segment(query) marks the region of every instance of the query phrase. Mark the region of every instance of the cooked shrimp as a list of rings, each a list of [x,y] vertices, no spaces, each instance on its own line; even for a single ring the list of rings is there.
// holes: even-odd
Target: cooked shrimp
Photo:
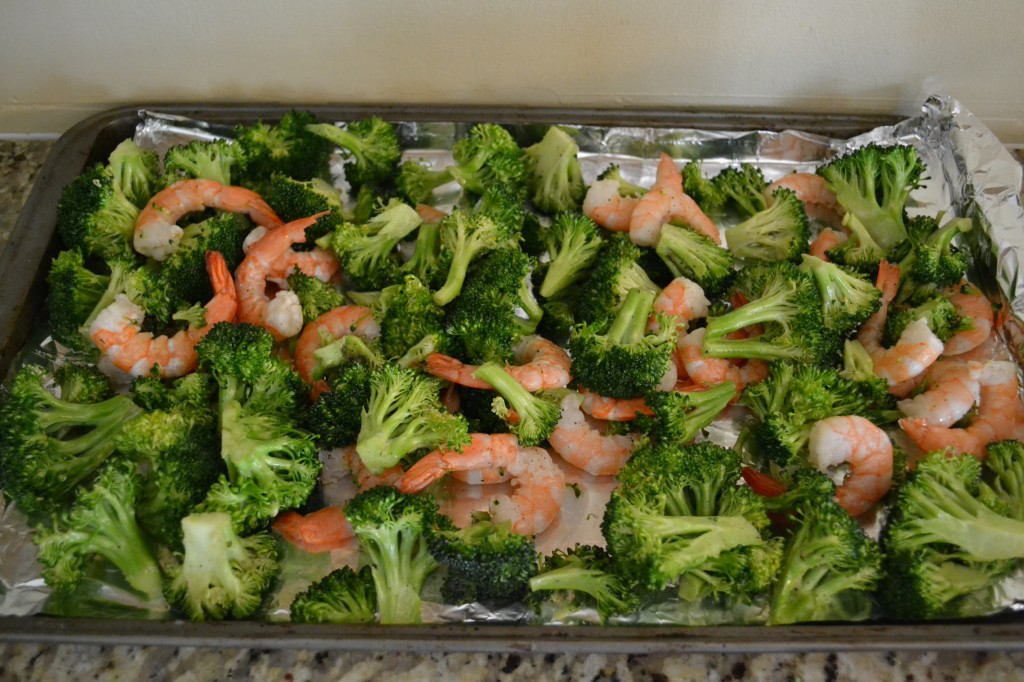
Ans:
[[[841,225],[843,210],[835,195],[828,187],[824,179],[815,173],[790,173],[770,184],[766,189],[764,193],[770,203],[773,199],[775,190],[781,187],[793,191],[803,204],[809,218],[818,220],[834,226]]]
[[[828,418],[814,423],[809,436],[809,462],[824,473],[829,474],[838,467],[848,467],[848,472],[836,491],[836,501],[852,516],[858,516],[867,511],[884,497],[890,487],[893,470],[893,450],[891,441],[885,432],[867,419],[857,416],[841,416]]]
[[[640,414],[648,416],[653,415],[653,411],[647,406],[643,398],[618,399],[599,395],[582,389],[579,393],[581,400],[581,408],[587,414],[597,419],[605,421],[616,421],[621,422],[634,420]]]
[[[900,426],[923,452],[950,449],[980,457],[985,457],[985,446],[996,441],[1006,439],[1021,439],[1024,435],[1024,408],[1021,403],[1019,393],[1020,388],[1016,365],[1010,361],[992,361],[985,363],[978,373],[980,388],[977,419],[966,428],[954,428],[933,424],[922,418],[900,419]]]
[[[676,345],[676,353],[689,379],[696,384],[707,387],[720,384],[726,381],[731,381],[740,386],[742,381],[739,368],[727,359],[708,357],[704,355],[703,346],[707,328],[700,328],[687,333],[681,336]]]
[[[183,231],[176,223],[184,215],[211,207],[235,213],[245,213],[258,225],[273,229],[283,223],[270,207],[258,194],[242,187],[223,185],[215,181],[203,179],[185,179],[175,183],[153,196],[137,217],[134,232],[134,247],[139,253],[161,261],[175,251],[182,237]]]
[[[211,251],[206,254],[206,266],[215,294],[205,306],[205,326],[198,328],[190,327],[171,336],[157,336],[140,330],[145,311],[123,294],[119,294],[112,304],[99,313],[90,328],[90,336],[102,355],[119,369],[136,377],[147,375],[154,366],[158,366],[160,375],[167,378],[180,377],[192,371],[198,362],[195,345],[216,323],[234,320],[237,308],[236,290],[230,272],[221,254]]]
[[[607,434],[590,423],[580,408],[581,399],[578,395],[569,394],[561,401],[561,418],[548,440],[553,450],[572,465],[593,475],[604,476],[617,474],[631,455],[640,437],[635,434],[625,434],[617,435]]]
[[[908,417],[925,419],[931,425],[950,426],[966,415],[979,399],[980,395],[979,370],[983,367],[982,363],[940,359],[929,368],[924,377],[928,386],[927,390],[912,398],[899,401],[897,405],[901,412]]]
[[[946,341],[943,354],[953,356],[964,353],[982,344],[988,338],[993,327],[994,315],[992,305],[985,295],[976,287],[965,281],[945,291],[947,296],[957,309],[958,313],[971,321],[971,328],[954,334]]]
[[[414,208],[424,224],[436,224],[441,222],[448,214],[432,206],[425,204],[419,204]]]
[[[583,212],[597,224],[610,230],[617,231],[628,231],[632,214],[638,202],[637,198],[622,196],[619,192],[619,183],[614,180],[599,180],[591,184],[584,199],[582,207]]]
[[[683,221],[698,232],[721,244],[721,236],[713,221],[708,218],[692,198],[685,194],[682,185],[682,175],[672,158],[662,152],[657,169],[655,183],[638,201],[630,217],[629,227],[630,239],[635,243],[642,246],[652,246],[657,242],[663,225],[673,220]]]
[[[306,218],[300,219],[270,230],[252,246],[235,272],[235,281],[238,291],[238,321],[263,326],[279,341],[296,335],[302,329],[302,312],[297,296],[291,291],[280,291],[272,298],[267,295],[267,282],[278,260],[295,243],[303,243],[306,238],[305,231],[325,212]]]
[[[684,330],[691,320],[707,317],[710,304],[701,286],[685,277],[680,276],[672,280],[659,294],[654,301],[653,308],[654,313],[660,312],[677,318],[677,329]],[[648,323],[648,328],[656,331],[656,319],[653,314]]]
[[[295,346],[293,360],[295,368],[306,383],[313,387],[314,396],[328,390],[327,384],[317,376],[318,361],[314,352],[332,341],[351,334],[370,340],[378,338],[380,334],[380,327],[373,318],[370,308],[362,306],[348,305],[332,309],[305,326]]]
[[[890,349],[882,347],[881,342],[889,305],[894,297],[899,284],[899,267],[882,260],[875,285],[882,293],[880,308],[861,326],[857,337],[872,358],[874,374],[887,380],[891,387],[901,384],[922,374],[942,353],[944,345],[930,329],[923,318],[914,321],[907,325],[897,341]]]
[[[810,254],[824,261],[829,262],[827,251],[845,242],[848,237],[846,233],[840,232],[829,228],[825,228],[819,232],[818,236],[812,241],[809,248]]]
[[[296,251],[291,248],[285,249],[268,270],[267,279],[276,283],[283,287],[288,276],[296,269],[307,275],[315,277],[325,282],[331,282],[340,270],[340,261],[334,253],[316,245],[311,251]],[[263,227],[256,227],[248,233],[243,243],[243,252],[247,255],[255,244],[267,234],[268,230]]]
[[[564,349],[539,335],[525,336],[517,345],[513,352],[517,365],[506,365],[505,370],[531,393],[544,389],[561,388],[567,386],[571,378],[569,373],[571,361]],[[424,368],[427,373],[470,388],[488,389],[492,388],[490,384],[473,376],[479,366],[467,364],[453,357],[439,353],[434,353],[427,356]]]
[[[395,486],[405,472],[400,465],[387,468],[376,474],[371,473],[357,454],[355,444],[342,449],[342,460],[360,491],[381,485]]]
[[[490,438],[476,438],[486,434],[474,434],[473,440],[461,453],[448,450],[435,450],[418,461],[409,469],[398,483],[398,489],[405,493],[419,492],[452,471],[464,471],[501,469],[507,471],[514,490],[511,495],[498,495],[490,502],[489,511],[496,522],[510,521],[513,532],[523,535],[537,535],[548,527],[560,513],[566,491],[564,474],[547,451],[540,447],[516,448],[503,447],[491,448]]]

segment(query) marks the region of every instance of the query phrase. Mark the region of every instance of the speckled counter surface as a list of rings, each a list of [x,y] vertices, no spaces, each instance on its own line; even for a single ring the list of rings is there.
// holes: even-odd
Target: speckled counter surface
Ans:
[[[0,680],[180,680],[189,681],[245,679],[303,682],[310,680],[343,680],[351,682],[387,679],[396,682],[416,680],[586,681],[617,680],[622,682],[696,680],[723,681],[796,680],[811,682],[826,680],[960,680],[983,681],[1024,680],[1024,654],[973,652],[907,652],[726,655],[722,654],[640,655],[406,654],[277,649],[225,649],[0,643]],[[0,245],[1,249],[52,143],[47,141],[0,141]]]

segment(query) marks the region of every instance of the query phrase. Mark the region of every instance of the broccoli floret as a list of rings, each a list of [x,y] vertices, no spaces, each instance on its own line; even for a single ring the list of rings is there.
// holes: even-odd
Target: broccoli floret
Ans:
[[[290,618],[293,623],[325,623],[346,624],[373,623],[376,616],[376,592],[370,566],[363,566],[357,572],[347,565],[331,572],[295,596],[290,607]]]
[[[613,316],[631,289],[640,288],[657,295],[661,290],[659,286],[653,282],[640,262],[642,254],[642,250],[629,240],[628,235],[617,234],[607,238],[592,267],[589,275],[579,288],[580,295],[575,307],[577,322],[595,323],[605,318]]]
[[[378,486],[357,494],[345,507],[345,515],[351,524],[366,563],[370,568],[374,582],[380,624],[402,624],[421,622],[421,590],[426,579],[439,565],[429,550],[428,542],[431,531],[438,523],[438,505],[429,497],[401,493],[389,486]]]
[[[808,219],[803,204],[792,190],[779,188],[773,194],[773,200],[770,206],[754,214],[742,222],[728,229],[725,234],[729,249],[737,258],[764,261],[787,260],[797,262],[808,249],[810,233]]]
[[[464,529],[458,529],[442,516],[438,517],[439,525],[429,535],[428,546],[433,557],[448,570],[441,590],[447,604],[481,603],[493,608],[499,608],[523,600],[529,591],[528,582],[537,570],[537,555],[532,538],[514,533],[509,522],[494,522],[485,514],[473,519],[472,523]]]
[[[736,396],[736,385],[731,382],[725,382],[702,391],[652,391],[647,394],[644,402],[653,412],[653,416],[638,415],[635,423],[637,428],[656,444],[679,446],[692,442],[699,432],[721,413]]]
[[[791,359],[807,362],[821,362],[826,354],[822,314],[822,303],[813,279],[787,260],[768,263],[759,262],[742,269],[737,278],[736,289],[748,301],[744,305],[720,316],[709,317],[703,350],[709,357],[759,359],[764,360]],[[729,339],[725,336],[752,325],[762,325],[765,333],[745,339]]]
[[[772,364],[765,380],[747,386],[739,401],[750,408],[758,422],[753,429],[755,440],[762,454],[779,466],[801,465],[805,462],[810,431],[816,421],[835,416],[857,415],[867,417],[871,412],[869,404],[854,382],[842,376],[836,370],[800,363],[781,361]]]
[[[364,224],[345,222],[316,242],[322,247],[331,249],[340,259],[343,271],[359,288],[367,290],[379,290],[401,280],[400,263],[396,249],[397,244],[422,224],[422,220],[413,208],[394,199]]]
[[[427,447],[432,448],[443,446],[458,449],[470,442],[467,423],[463,417],[446,412],[440,404],[438,382],[418,372],[390,364],[386,364],[373,372],[370,379],[370,397],[361,418],[361,427],[357,439],[356,450],[364,464],[373,474],[393,466],[418,449]]]
[[[117,295],[125,292],[135,268],[133,261],[117,260],[110,262],[108,273],[94,271],[86,266],[81,249],[75,248],[59,252],[53,261],[47,279],[49,294],[47,309],[52,334],[59,342],[76,350],[90,352],[95,348],[89,334],[89,329],[96,316],[114,301]]]
[[[59,515],[55,515],[50,523],[37,527],[33,540],[38,548],[38,559],[43,568],[43,576],[48,585],[61,592],[71,591],[78,585],[84,575],[87,563],[97,556],[103,558],[119,570],[129,585],[154,603],[162,600],[162,578],[159,567],[135,519],[135,507],[143,491],[135,463],[115,457],[103,465],[88,488],[78,495],[70,509]]]
[[[571,136],[559,127],[551,126],[541,141],[524,149],[530,199],[533,205],[541,211],[552,214],[560,211],[579,210],[586,188],[582,175],[578,157],[579,148]]]
[[[1017,440],[1001,440],[986,445],[986,457],[985,462],[987,469],[993,473],[992,489],[1007,508],[1011,517],[1024,522],[1024,444]]]
[[[195,347],[201,364],[211,371],[218,385],[218,410],[222,457],[227,465],[227,473],[214,484],[202,504],[202,511],[224,511],[230,513],[238,532],[248,532],[264,526],[282,510],[303,505],[315,486],[321,466],[313,436],[298,427],[300,408],[306,405],[306,386],[300,377],[273,353],[274,338],[262,327],[247,324],[217,323]]]
[[[816,472],[808,472],[799,485],[808,491],[792,491],[801,501],[789,509],[789,524],[781,568],[771,594],[769,623],[773,625],[815,621],[855,621],[867,619],[873,615],[875,589],[882,580],[881,553],[877,544],[869,538],[857,523],[834,499],[834,487],[826,477]]]
[[[611,164],[603,172],[598,175],[597,180],[610,180],[618,183],[618,192],[620,196],[638,198],[647,192],[648,188],[642,186],[626,180],[622,175],[620,166],[616,164]]]
[[[177,180],[189,178],[209,179],[224,185],[232,185],[232,174],[237,164],[238,148],[223,139],[217,140],[195,140],[169,148],[164,156],[164,170],[172,178],[168,184]]]
[[[328,177],[332,146],[328,141],[308,131],[305,126],[317,123],[316,116],[310,112],[292,110],[282,116],[276,126],[259,122],[250,126],[237,126],[234,131],[240,167],[237,173],[247,186],[259,186],[277,173],[301,181]],[[313,211],[297,217],[304,217],[320,211]]]
[[[896,408],[897,397],[889,392],[888,380],[874,374],[872,357],[858,340],[845,340],[843,351],[843,361],[840,375],[854,382],[855,387],[865,400],[869,411],[863,415],[878,425],[894,421],[903,415]]]
[[[521,196],[526,180],[526,169],[522,151],[506,129],[496,124],[488,123],[475,125],[470,131],[469,136],[456,141],[452,148],[455,164],[446,170],[466,191],[476,195],[481,195],[494,186],[511,188],[517,196]]]
[[[450,265],[450,252],[443,252],[441,246],[441,223],[425,223],[418,228],[414,248],[409,260],[404,263],[400,269],[403,273],[417,277],[422,283],[432,289],[442,286]]]
[[[518,235],[508,221],[495,220],[485,212],[471,213],[458,208],[441,222],[440,235],[443,247],[451,252],[451,262],[443,286],[434,293],[434,301],[443,307],[460,295],[470,264],[484,252],[511,247],[516,243]]]
[[[725,197],[723,205],[734,209],[742,215],[752,216],[768,208],[768,202],[765,192],[767,183],[760,169],[748,163],[741,163],[740,165],[724,169],[712,179],[712,183]]]
[[[636,611],[640,604],[640,596],[636,586],[624,572],[618,571],[616,563],[604,548],[578,544],[566,551],[556,550],[544,558],[535,576],[528,581],[535,600],[545,599],[555,604],[557,611],[563,613],[589,608],[595,609],[603,622],[610,617],[626,615]],[[556,612],[555,619],[562,619]]]
[[[380,325],[380,350],[386,358],[400,358],[428,335],[441,334],[444,329],[444,312],[433,300],[431,291],[419,279],[412,275],[406,275],[402,284],[389,287],[383,290],[380,298],[374,308],[374,318]]]
[[[612,494],[603,518],[601,530],[620,571],[638,584],[643,591],[655,592],[673,586],[685,602],[711,597],[747,602],[769,590],[781,560],[781,544],[769,538],[769,522],[763,499],[747,487],[736,486],[741,470],[739,453],[707,442],[679,447],[667,446],[637,450],[619,474],[620,485]]]
[[[394,175],[401,157],[401,150],[394,124],[377,117],[350,121],[343,129],[331,124],[321,123],[305,125],[306,130],[329,141],[343,150],[352,159],[344,165],[345,179],[354,187],[382,183]]]
[[[141,149],[130,139],[126,139],[117,146],[107,159],[112,173],[115,187],[136,206],[141,209],[160,188],[160,159],[155,151]]]
[[[190,514],[181,521],[184,551],[179,564],[169,567],[165,593],[170,604],[182,610],[192,620],[246,618],[256,612],[279,569],[276,539],[269,533],[264,532],[242,537],[235,532],[230,514],[220,512]]]
[[[565,345],[568,341],[572,330],[576,322],[572,306],[567,300],[550,300],[540,303],[543,313],[535,333],[559,345]]]
[[[312,405],[301,417],[301,425],[313,434],[320,449],[329,449],[348,446],[355,443],[361,424],[361,414],[370,397],[370,382],[371,368],[363,363],[353,362],[332,370],[326,379],[327,384],[330,390],[322,392],[317,396]]]
[[[872,282],[859,273],[805,253],[802,257],[801,271],[813,277],[821,299],[824,324],[832,335],[843,337],[855,330],[879,308],[881,301],[881,291],[874,286]]]
[[[47,390],[46,371],[40,366],[24,365],[15,375],[0,412],[0,466],[3,478],[3,492],[25,512],[31,514],[55,509],[65,502],[77,485],[93,473],[114,451],[114,437],[128,423],[143,411],[126,396],[118,396],[97,402],[79,403],[56,397]]]
[[[213,295],[206,264],[206,254],[210,251],[218,252],[223,256],[227,267],[232,270],[240,264],[244,256],[242,245],[253,224],[245,215],[224,212],[202,221],[185,226],[177,249],[161,262],[159,274],[176,301],[191,303],[208,301]],[[145,299],[141,303],[150,311]]]
[[[910,307],[900,306],[891,307],[886,318],[882,342],[887,347],[894,345],[909,324],[923,318],[931,331],[939,340],[944,342],[957,332],[973,328],[971,318],[962,317],[950,299],[940,294],[936,295]]]
[[[524,334],[532,334],[536,329],[543,312],[532,293],[530,277],[534,261],[517,249],[499,249],[481,259],[470,272],[460,295],[446,310],[447,324],[446,332],[459,355],[474,365],[489,361],[504,363],[511,361],[514,347]]]
[[[199,372],[193,372],[168,383],[161,379],[156,367],[149,374],[135,379],[131,387],[131,397],[136,404],[148,411],[167,410],[179,407],[207,409],[212,405],[216,396],[217,387],[210,374]]]
[[[879,594],[887,614],[900,619],[928,619],[984,615],[997,610],[995,589],[999,581],[1018,568],[1024,555],[1024,524],[998,492],[982,481],[982,465],[980,459],[968,454],[935,452],[920,460],[898,493],[881,540],[886,578],[881,584]],[[997,467],[1004,472],[1008,460],[1001,459]]]
[[[904,220],[904,208],[911,191],[917,187],[925,169],[915,149],[908,145],[896,145],[884,148],[876,144],[869,144],[830,161],[818,168],[817,172],[824,180],[847,215],[843,222],[852,232],[850,238],[842,245],[830,251],[829,255],[842,263],[856,267],[869,269],[883,258],[888,258],[904,245],[908,235]]]
[[[307,243],[311,243],[332,232],[344,222],[345,211],[339,190],[320,178],[304,181],[283,175],[274,175],[266,184],[262,196],[283,222],[288,222],[327,212],[306,230]]]
[[[139,210],[117,187],[118,180],[109,166],[97,163],[72,180],[63,190],[57,208],[56,229],[66,248],[80,248],[85,256],[98,256],[108,261],[119,259],[131,260],[135,258],[133,243],[134,229]]]
[[[399,166],[396,184],[399,194],[407,201],[413,204],[423,204],[432,205],[434,201],[433,193],[435,189],[454,180],[451,167],[435,170],[420,162],[410,159]]]
[[[546,394],[535,395],[529,392],[500,365],[493,362],[482,363],[473,376],[490,384],[499,395],[492,402],[492,411],[508,423],[510,432],[515,434],[522,446],[527,447],[536,445],[546,440],[554,429],[560,418],[560,397]]]
[[[953,287],[962,280],[969,264],[969,257],[966,251],[956,249],[952,244],[952,240],[958,235],[970,232],[973,226],[969,218],[952,219],[940,228],[939,223],[941,217],[920,216],[909,219],[906,223],[911,249],[899,264],[905,278],[899,298],[904,298],[903,292],[908,288],[913,289],[924,285],[939,288]]]
[[[701,166],[701,161],[691,161],[682,168],[683,191],[694,200],[705,214],[713,214],[721,212],[728,198],[726,194],[722,191],[714,181],[703,176]]]
[[[604,240],[600,236],[598,226],[587,216],[574,212],[560,212],[555,217],[547,233],[547,242],[550,261],[538,293],[545,298],[553,298],[584,277],[599,253]]]
[[[66,361],[54,370],[54,378],[60,389],[58,397],[62,400],[71,403],[97,403],[115,396],[109,379],[96,365],[72,361]]]
[[[578,385],[600,395],[615,398],[631,398],[643,396],[658,385],[668,369],[676,338],[675,324],[663,314],[658,313],[659,322],[657,331],[647,333],[647,324],[653,310],[654,294],[641,288],[629,292],[614,318],[594,325],[583,325],[573,330],[569,342],[569,352],[573,359],[572,376]]]
[[[303,324],[309,324],[322,315],[336,308],[347,304],[348,302],[343,293],[332,283],[323,281],[318,278],[304,273],[296,268],[287,278],[288,287],[298,298],[302,310]]]
[[[713,296],[721,292],[730,282],[733,276],[734,258],[732,252],[715,244],[710,238],[690,228],[669,223],[662,226],[658,243],[654,246],[656,252],[675,277],[684,276],[700,285],[709,296]]]
[[[217,454],[219,442],[216,419],[208,401],[200,405],[180,404],[173,407],[146,412],[126,425],[114,440],[118,451],[143,465],[142,493],[136,511],[138,523],[148,533],[165,545],[179,548],[181,541],[181,522],[206,495],[210,488],[225,471],[224,462]]]

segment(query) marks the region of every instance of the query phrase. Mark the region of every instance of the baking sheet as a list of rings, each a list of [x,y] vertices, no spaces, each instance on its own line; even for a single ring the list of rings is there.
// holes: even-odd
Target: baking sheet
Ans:
[[[735,161],[752,161],[761,167],[770,180],[792,170],[810,170],[822,159],[868,141],[896,141],[913,143],[922,151],[933,177],[926,190],[913,196],[920,206],[933,213],[936,207],[972,217],[986,229],[974,231],[991,237],[971,246],[997,284],[1018,311],[1018,257],[1024,227],[1019,200],[1020,168],[987,130],[950,98],[936,97],[926,101],[920,116],[875,128],[851,139],[812,133],[810,124],[801,131],[724,131],[701,127],[647,127],[592,125],[576,125],[584,172],[588,182],[613,159],[622,162],[627,177],[638,182],[651,182],[657,150],[668,150],[677,160],[703,158],[708,176]],[[443,160],[445,152],[430,148],[449,144],[451,138],[467,131],[470,121],[516,119],[524,114],[472,118],[463,122],[433,121],[401,124],[406,143],[428,149],[420,153]],[[25,589],[8,589],[0,609],[1,614],[31,613],[32,595],[41,592],[38,578],[9,583]],[[201,110],[173,123],[200,135],[221,135],[229,127],[195,127],[194,120],[204,116]],[[524,141],[545,127],[524,122],[515,129]],[[23,541],[4,547],[4,557],[13,556],[15,547],[28,552]],[[564,114],[540,120],[560,122],[579,120]],[[0,579],[9,580],[7,562],[0,562]],[[516,631],[528,637],[541,635],[530,628]],[[92,148],[89,153],[101,160],[107,152]],[[730,432],[726,429],[711,438],[728,440]],[[822,626],[808,626],[825,636]],[[167,118],[148,116],[147,123]],[[490,617],[486,614],[468,613],[469,617]],[[159,146],[161,137],[155,136],[152,143]],[[658,627],[658,635],[669,633]],[[273,113],[259,118],[276,118]],[[225,114],[218,110],[213,118]]]

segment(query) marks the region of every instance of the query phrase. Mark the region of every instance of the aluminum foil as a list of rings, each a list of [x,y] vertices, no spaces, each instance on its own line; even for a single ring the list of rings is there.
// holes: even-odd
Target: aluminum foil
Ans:
[[[579,143],[582,172],[588,185],[612,162],[619,165],[625,178],[640,185],[652,184],[659,153],[664,151],[680,162],[700,160],[706,177],[740,161],[758,165],[770,182],[792,171],[812,171],[825,160],[870,142],[913,144],[929,169],[926,184],[912,193],[908,212],[971,217],[976,228],[966,237],[975,262],[974,277],[990,296],[1007,304],[1010,314],[1006,328],[1013,357],[1024,342],[1024,283],[1019,275],[1024,248],[1024,210],[1021,205],[1022,168],[982,123],[951,97],[932,96],[923,105],[919,115],[848,139],[835,139],[797,130],[728,132],[696,129],[580,126],[564,122]],[[0,521],[0,615],[27,615],[43,611],[65,615],[121,615],[131,617],[163,617],[161,608],[137,603],[108,576],[98,576],[71,598],[53,598],[42,580],[24,518],[9,505]],[[605,504],[615,484],[609,477],[593,477],[565,464],[568,486],[560,519],[536,539],[542,553],[582,543],[603,544],[599,526]],[[272,620],[287,619],[287,608],[294,594],[332,569],[358,560],[355,551],[342,550],[318,556],[290,549],[284,553],[282,573],[264,616]],[[144,110],[134,138],[137,144],[163,153],[168,147],[195,139],[231,138],[231,127]],[[439,168],[451,163],[450,144],[469,133],[470,123],[400,122],[398,128],[405,159],[417,159]],[[726,610],[669,599],[628,622],[698,624],[764,622],[763,604]],[[478,604],[452,606],[441,603],[436,578],[425,590],[424,619],[428,622],[536,622],[537,616],[521,607],[492,611]],[[457,522],[466,522],[472,512],[484,508],[496,488],[472,487],[452,481],[439,489],[439,500]],[[325,452],[321,489],[325,504],[344,502],[355,490],[334,452]],[[735,409],[709,426],[701,438],[732,447],[743,425],[742,409]],[[539,618],[550,623],[600,623],[593,612],[562,612],[549,608]],[[1011,580],[1001,587],[1002,605],[1012,608],[1024,594],[1024,580]],[[523,145],[539,140],[546,126],[513,126],[513,133]],[[440,208],[452,206],[460,196],[457,183],[441,188]],[[341,155],[331,161],[335,185],[347,191]],[[46,338],[29,352],[51,358],[59,351]]]

